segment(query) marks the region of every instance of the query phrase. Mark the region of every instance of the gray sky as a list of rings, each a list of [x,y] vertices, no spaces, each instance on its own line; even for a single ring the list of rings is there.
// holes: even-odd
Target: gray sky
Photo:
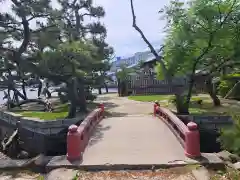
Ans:
[[[147,47],[139,35],[132,26],[132,19],[130,5],[130,0],[94,0],[95,4],[102,5],[106,11],[106,15],[102,21],[105,25],[108,31],[107,41],[110,45],[114,47],[117,56],[127,56],[136,52],[147,50]],[[164,21],[160,20],[160,16],[158,13],[159,10],[170,2],[170,0],[148,0],[150,1],[142,0],[135,0],[134,2],[137,19],[137,23],[142,30],[150,41],[156,48],[160,47],[163,37],[163,28],[165,25]],[[10,0],[6,0],[0,7],[0,12],[5,11],[10,8]]]
[[[132,19],[130,5],[130,0],[95,0],[96,3],[103,6],[106,12],[106,15],[103,21],[108,31],[108,35],[107,39],[108,43],[114,47],[117,56],[123,56],[131,54],[139,51],[143,51],[147,49],[145,42],[141,38],[138,33],[132,26]],[[135,0],[134,3],[138,26],[140,27],[147,37],[156,47],[160,47],[162,41],[163,35],[163,28],[165,25],[165,21],[160,20],[160,16],[158,13],[159,10],[170,2],[170,0]]]

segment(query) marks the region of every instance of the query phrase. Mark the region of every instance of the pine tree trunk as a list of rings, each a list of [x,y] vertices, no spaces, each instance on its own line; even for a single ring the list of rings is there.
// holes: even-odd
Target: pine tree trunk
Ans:
[[[78,91],[79,91],[77,99],[78,99],[79,103],[78,102],[80,109],[80,111],[83,112],[87,112],[87,104],[85,92],[84,86],[83,82],[81,82],[77,81],[79,82],[78,85]]]
[[[178,114],[188,114],[188,110],[186,108],[186,104],[184,103],[185,97],[182,93],[181,91],[179,92],[174,92],[176,102],[175,100],[175,104],[176,108]],[[167,82],[170,87],[172,87],[173,90],[174,88],[174,84],[172,82],[172,78],[170,77],[166,79]]]
[[[68,95],[70,103],[70,105],[67,118],[74,118],[76,115],[77,105],[77,101],[75,91],[74,82],[72,79],[70,83],[69,81],[67,84],[68,91]]]
[[[27,95],[25,86],[25,82],[26,81],[22,80],[22,88],[23,94],[27,100]]]
[[[206,84],[206,88],[209,94],[213,101],[214,106],[220,106],[221,104],[220,99],[218,98],[213,86],[212,82],[212,78],[211,77],[207,79]]]
[[[102,94],[102,92],[101,88],[102,87],[98,88],[98,94]]]
[[[121,88],[120,79],[117,79],[117,83],[118,93],[119,97],[122,95],[120,94],[121,92]]]
[[[38,87],[38,99],[40,97],[42,89],[42,82],[39,82]]]
[[[18,96],[16,97],[18,98],[19,97],[24,100],[26,100],[26,97],[22,94],[15,88],[11,89],[14,91],[14,95]]]
[[[48,98],[51,98],[51,94],[49,90],[48,89],[47,87],[46,89],[46,93]]]
[[[185,100],[184,98],[184,104],[185,110],[184,114],[189,114],[190,101],[191,101],[192,94],[194,83],[194,75],[196,74],[192,74],[190,78],[189,84],[188,91],[186,98]]]
[[[176,105],[177,113],[180,114],[189,114],[188,108],[187,107],[185,103],[185,97],[184,95],[176,94],[175,93],[176,103],[175,101]]]
[[[77,106],[74,100],[70,100],[70,105],[67,118],[72,118],[76,117],[76,114]]]
[[[106,83],[104,83],[105,89],[106,89],[106,93],[108,93],[109,92],[108,87]]]

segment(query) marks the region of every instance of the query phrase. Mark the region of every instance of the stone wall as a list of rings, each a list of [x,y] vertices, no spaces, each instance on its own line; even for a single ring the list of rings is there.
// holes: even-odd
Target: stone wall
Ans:
[[[20,121],[21,127],[23,127],[37,133],[42,133],[48,135],[59,133],[62,130],[69,127],[71,124],[75,124],[84,118],[85,116],[75,118],[71,119],[67,119],[47,120],[42,120],[38,118],[34,118],[26,117],[21,116],[21,115],[10,112],[6,112],[0,111],[0,120],[10,124],[11,125],[16,126],[18,121]]]
[[[192,115],[183,116],[179,116],[182,121],[186,124],[190,121],[191,121],[195,122],[198,126],[200,134],[200,136],[201,152],[210,153],[215,152],[219,152],[222,148],[220,143],[218,140],[220,133],[219,129],[220,130],[223,128],[227,127],[231,127],[234,123],[232,118],[230,116],[220,115],[198,115],[190,114]]]
[[[0,111],[0,139],[2,140],[7,133],[8,138],[17,127],[18,124],[20,138],[24,143],[22,146],[23,149],[29,152],[38,154],[39,153],[49,154],[53,154],[57,151],[64,154],[66,150],[66,137],[67,131],[69,126],[73,124],[78,124],[84,119],[86,115],[71,119],[67,119],[47,120],[43,120],[36,118],[24,117],[18,114],[10,112],[6,112]],[[20,121],[20,123],[16,122]]]
[[[196,122],[194,123],[198,124],[199,128],[204,128],[214,130],[218,130],[224,127],[233,125],[233,120],[231,116],[221,115],[196,115],[192,114],[190,115],[180,115],[179,117],[183,120],[185,124],[191,121]]]

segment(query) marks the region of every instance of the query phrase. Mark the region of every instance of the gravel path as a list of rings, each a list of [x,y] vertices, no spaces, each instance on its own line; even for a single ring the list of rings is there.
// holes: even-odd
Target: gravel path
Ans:
[[[191,171],[185,168],[174,168],[172,169],[158,170],[154,172],[150,171],[121,171],[117,172],[111,171],[106,171],[94,173],[79,172],[79,180],[195,180],[195,179],[192,174]]]

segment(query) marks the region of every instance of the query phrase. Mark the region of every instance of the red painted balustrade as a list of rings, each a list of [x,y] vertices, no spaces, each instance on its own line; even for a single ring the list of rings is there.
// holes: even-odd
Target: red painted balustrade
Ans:
[[[160,106],[159,104],[155,102],[154,105],[154,116],[156,116],[163,120],[165,123],[175,135],[183,146],[185,150],[185,155],[190,158],[197,158],[201,156],[200,149],[200,136],[197,124],[193,122],[190,122],[186,125],[171,111],[168,109]]]
[[[102,120],[104,111],[104,105],[102,104],[100,104],[98,109],[96,109],[89,114],[80,125],[81,126],[72,125],[69,127],[67,137],[67,158],[69,161],[80,160],[82,159],[82,155],[85,149],[94,130],[97,124]]]

